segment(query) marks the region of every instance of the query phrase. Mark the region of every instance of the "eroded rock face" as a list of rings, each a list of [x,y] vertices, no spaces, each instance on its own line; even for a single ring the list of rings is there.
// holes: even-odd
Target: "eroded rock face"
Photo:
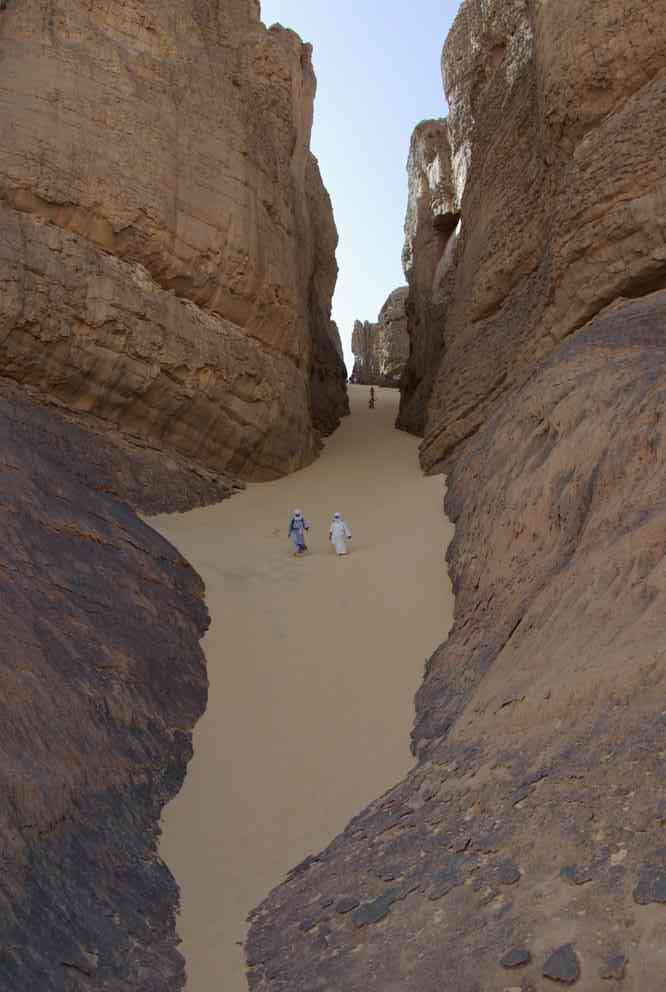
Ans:
[[[352,349],[355,359],[352,381],[357,384],[396,387],[400,384],[409,353],[406,307],[408,292],[408,287],[400,287],[390,294],[380,312],[376,323],[355,321],[352,337]]]
[[[448,125],[455,190],[460,203],[462,228],[454,267],[448,277],[446,313],[433,317],[445,345],[429,403],[422,459],[425,469],[433,470],[454,446],[478,428],[503,392],[529,375],[534,365],[615,298],[640,296],[666,284],[666,75],[664,71],[666,29],[657,0],[639,5],[620,0],[580,7],[572,1],[533,5],[521,0],[500,4],[465,0],[443,52],[443,77],[450,108]]]
[[[0,365],[12,376],[211,467],[253,478],[271,478],[309,462],[317,452],[320,433],[331,432],[347,409],[344,367],[336,352],[329,309],[336,278],[336,233],[330,204],[309,146],[315,84],[310,47],[279,25],[266,31],[254,0],[174,4],[134,0],[109,9],[74,0],[10,5],[0,14],[0,78],[0,199],[3,205],[2,230],[3,282],[0,294]]]
[[[9,992],[76,992],[181,989],[185,973],[175,932],[178,886],[156,853],[161,808],[178,792],[192,751],[191,730],[206,704],[207,678],[199,640],[209,623],[200,579],[182,557],[117,497],[127,498],[146,509],[174,509],[226,494],[224,483],[126,441],[120,437],[108,437],[31,398],[29,390],[0,380],[0,622],[3,636],[0,663],[2,731],[0,835],[4,863],[0,875],[0,988]]]
[[[403,992],[544,991],[555,982],[593,990],[617,980],[630,992],[658,987],[662,980],[661,949],[666,938],[663,794],[666,571],[666,439],[662,417],[666,395],[666,212],[666,30],[657,5],[613,0],[589,5],[465,0],[445,48],[444,77],[451,110],[448,125],[435,130],[450,143],[450,224],[460,211],[458,240],[436,244],[427,170],[407,222],[423,202],[423,249],[409,236],[405,258],[413,274],[423,256],[423,286],[411,275],[409,308],[411,322],[419,304],[426,319],[410,325],[411,353],[403,394],[403,425],[417,431],[424,413],[423,466],[447,472],[446,510],[457,529],[447,557],[456,597],[454,630],[426,665],[412,737],[416,766],[406,779],[360,813],[326,850],[305,859],[255,912],[248,948],[252,992],[339,988]],[[435,369],[416,362],[417,348],[437,356]]]
[[[401,384],[401,400],[397,427],[421,435],[425,429],[426,407],[443,349],[442,318],[446,308],[446,276],[454,263],[459,219],[459,199],[455,184],[448,127],[446,119],[426,120],[418,125],[412,136],[407,166],[408,196],[403,253],[403,268],[410,287],[406,307],[408,320],[407,327],[410,344],[409,357]]]
[[[663,874],[664,804],[660,789],[666,728],[663,706],[666,659],[666,519],[661,495],[666,485],[666,439],[662,414],[666,398],[666,292],[611,307],[561,346],[557,353],[536,366],[528,383],[507,393],[485,425],[448,462],[447,512],[457,526],[448,559],[457,597],[454,631],[430,661],[418,699],[413,741],[418,763],[409,777],[358,815],[328,849],[299,866],[255,913],[249,943],[250,985],[254,992],[283,992],[321,987],[436,992],[447,986],[463,992],[509,987],[545,989],[543,974],[558,969],[592,989],[609,962],[629,959],[622,987],[630,992],[659,987],[666,916]]]

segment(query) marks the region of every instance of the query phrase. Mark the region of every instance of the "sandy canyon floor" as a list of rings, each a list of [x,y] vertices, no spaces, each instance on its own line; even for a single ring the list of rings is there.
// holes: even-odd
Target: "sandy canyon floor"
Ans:
[[[443,556],[453,531],[443,515],[442,477],[423,478],[418,470],[417,439],[394,429],[398,390],[377,390],[377,408],[368,410],[366,387],[350,387],[352,411],[313,466],[277,482],[249,486],[246,492],[216,506],[150,520],[203,576],[212,623],[204,643],[210,682],[209,706],[194,734],[194,754],[182,792],[164,813],[161,853],[182,888],[182,910],[178,924],[188,968],[188,992],[245,992],[243,948],[246,915],[291,868],[309,854],[321,850],[361,808],[396,782],[412,765],[407,739],[413,716],[412,697],[421,680],[425,660],[448,633],[454,604]],[[311,525],[308,557],[294,559],[286,534],[292,509],[301,508]],[[328,527],[334,511],[342,512],[354,536],[348,557],[338,558],[328,540]]]

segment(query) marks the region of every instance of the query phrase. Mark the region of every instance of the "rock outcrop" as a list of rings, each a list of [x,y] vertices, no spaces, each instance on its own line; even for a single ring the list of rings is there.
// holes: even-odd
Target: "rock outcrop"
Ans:
[[[1,205],[0,368],[14,379],[217,471],[252,479],[271,478],[308,463],[318,451],[320,434],[332,431],[347,410],[344,366],[338,354],[330,312],[336,276],[336,233],[330,203],[309,146],[315,88],[310,49],[291,30],[263,27],[255,0],[165,2],[134,0],[108,8],[78,0],[39,0],[33,4],[8,3],[0,13],[0,201]]]
[[[456,189],[447,121],[442,119],[426,120],[418,125],[412,136],[407,166],[408,196],[402,261],[409,288],[406,310],[408,319],[409,357],[401,383],[401,401],[397,427],[421,435],[425,430],[426,408],[443,349],[442,317],[445,310],[444,277],[451,268],[455,254],[460,205]]]
[[[400,287],[391,293],[381,309],[376,323],[355,321],[352,337],[352,349],[355,359],[351,382],[358,384],[391,387],[399,386],[409,354],[409,340],[407,328],[406,304],[408,291],[407,287]]]
[[[337,329],[330,319],[337,237],[331,206],[309,146],[315,85],[310,48],[283,27],[264,28],[255,0],[134,1],[101,5],[82,0],[2,1],[0,13],[0,538],[0,695],[2,731],[0,833],[0,989],[15,992],[159,992],[182,989],[185,975],[175,930],[178,888],[156,852],[161,811],[180,788],[192,752],[191,731],[206,705],[207,680],[200,640],[209,623],[201,581],[179,554],[137,516],[222,500],[238,487],[233,478],[269,479],[308,463],[347,409],[346,376]]]
[[[435,469],[452,448],[479,427],[502,392],[526,379],[536,363],[614,299],[638,296],[666,285],[666,205],[666,120],[665,33],[658,0],[637,7],[622,0],[580,7],[572,2],[534,5],[524,0],[501,4],[466,0],[445,45],[442,74],[450,109],[448,125],[454,211],[461,211],[461,232],[439,292],[440,305],[421,329],[420,347],[430,340],[445,341],[440,361],[425,389],[430,391],[422,459],[426,470]],[[428,306],[428,294],[417,291],[409,306]],[[438,215],[433,209],[430,227],[437,227]],[[426,253],[426,272],[432,266]]]
[[[412,735],[416,766],[406,779],[359,814],[325,851],[307,858],[254,914],[248,949],[252,992],[329,988],[414,992],[545,991],[557,982],[600,992],[614,984],[630,992],[660,987],[666,922],[663,791],[666,573],[664,386],[666,375],[666,32],[658,2],[546,3],[465,1],[444,49],[444,75],[451,117],[435,130],[450,146],[449,171],[438,168],[448,192],[446,244],[438,243],[428,170],[415,202],[423,204],[422,238],[408,237],[407,272],[423,271],[423,282],[410,277],[410,319],[421,309],[421,324],[410,324],[411,354],[403,397],[403,427],[426,430],[421,457],[426,470],[447,472],[446,511],[457,527],[447,558],[456,596],[455,624],[448,639],[427,663]],[[437,368],[415,356],[433,354]]]
[[[515,988],[546,992],[543,970],[576,963],[584,989],[606,988],[600,974],[628,961],[622,988],[630,992],[659,988],[666,926],[663,769],[666,729],[663,701],[666,682],[666,515],[661,494],[666,486],[666,437],[663,418],[666,376],[665,291],[606,310],[535,369],[528,383],[503,399],[487,422],[449,461],[447,511],[457,530],[447,556],[456,594],[455,626],[448,640],[431,659],[417,701],[413,745],[419,761],[409,777],[358,815],[328,849],[300,864],[255,913],[248,948],[252,992],[329,988],[434,992]]]
[[[161,808],[178,792],[192,751],[191,730],[206,704],[207,678],[199,640],[208,625],[201,580],[172,546],[143,523],[121,499],[147,510],[179,508],[229,493],[224,483],[118,436],[100,433],[51,406],[40,406],[28,389],[0,380],[0,517],[0,621],[3,637],[0,665],[2,732],[0,831],[3,865],[0,881],[0,988],[9,992],[74,992],[181,989],[185,977],[175,932],[176,884],[156,853]]]

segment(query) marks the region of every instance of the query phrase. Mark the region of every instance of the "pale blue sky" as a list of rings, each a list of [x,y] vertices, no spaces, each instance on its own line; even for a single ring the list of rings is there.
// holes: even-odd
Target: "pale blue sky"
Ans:
[[[404,282],[401,257],[407,188],[405,169],[412,129],[422,119],[447,115],[439,70],[442,45],[461,0],[423,0],[418,5],[387,0],[381,4],[372,0],[261,0],[262,20],[268,25],[278,22],[297,31],[303,40],[314,44],[314,65],[318,81],[312,148],[319,160],[324,182],[331,196],[340,239],[337,255],[340,270],[332,315],[339,325],[349,371],[352,367],[350,341],[354,319],[374,320],[389,293]]]

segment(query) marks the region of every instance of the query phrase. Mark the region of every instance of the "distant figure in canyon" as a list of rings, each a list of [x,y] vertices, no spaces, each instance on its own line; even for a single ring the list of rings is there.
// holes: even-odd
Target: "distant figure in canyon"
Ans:
[[[341,517],[340,513],[335,512],[329,532],[329,536],[337,555],[347,555],[347,550],[346,541],[352,539],[351,534],[347,525]]]
[[[309,525],[303,516],[301,510],[294,510],[292,517],[290,521],[288,534],[294,547],[294,555],[297,556],[304,554],[308,549],[305,540],[305,532],[309,530]]]
[[[370,388],[370,393],[369,404],[368,402],[369,409],[374,409],[375,405],[375,395],[374,388],[372,385]]]

